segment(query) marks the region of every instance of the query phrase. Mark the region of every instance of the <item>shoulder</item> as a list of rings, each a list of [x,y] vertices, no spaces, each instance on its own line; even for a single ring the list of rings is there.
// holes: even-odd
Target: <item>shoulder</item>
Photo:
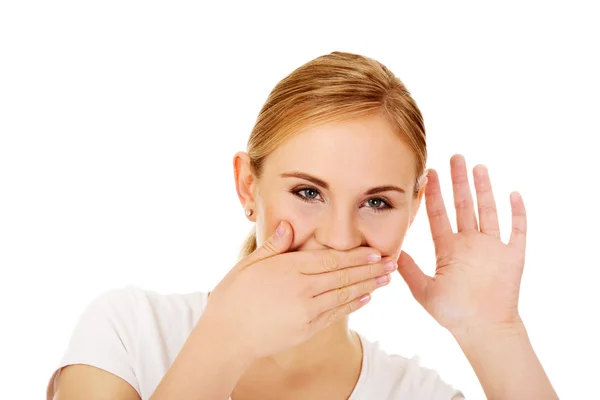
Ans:
[[[105,370],[121,378],[130,384],[141,396],[158,383],[183,345],[205,308],[208,293],[199,292],[183,294],[164,294],[131,286],[106,291],[97,296],[87,304],[77,321],[64,354],[50,381],[48,390],[52,391],[61,368],[73,364],[86,364]]]
[[[459,400],[464,398],[461,392],[443,380],[437,371],[422,366],[418,356],[407,358],[400,355],[390,354],[384,351],[377,342],[371,342],[363,338],[364,361],[365,374],[368,378],[369,386],[376,385],[382,389],[382,398],[388,399],[417,398],[425,400]]]
[[[180,334],[187,336],[204,310],[206,304],[207,294],[200,292],[181,294],[165,294],[132,286],[113,289],[100,294],[90,302],[79,317],[73,334],[72,341],[78,338],[77,333],[83,330],[87,333],[100,332],[105,339],[108,333],[120,338],[129,351],[136,344],[128,340],[148,338],[148,334],[152,332],[169,336]],[[88,340],[87,336],[82,338]]]
[[[160,314],[163,312],[170,312],[180,310],[184,310],[199,317],[205,306],[207,297],[207,293],[201,292],[197,292],[182,294],[165,294],[133,286],[128,286],[120,288],[112,289],[104,292],[95,297],[88,305],[84,313],[97,312],[110,315],[117,315],[125,313],[137,313],[152,309]]]

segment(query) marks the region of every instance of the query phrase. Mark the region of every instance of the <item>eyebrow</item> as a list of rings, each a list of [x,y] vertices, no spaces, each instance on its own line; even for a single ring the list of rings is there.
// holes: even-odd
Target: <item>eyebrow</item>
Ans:
[[[282,172],[281,177],[286,178],[291,178],[289,177],[303,179],[311,182],[318,186],[319,186],[327,190],[329,190],[329,185],[323,180],[314,176],[305,173],[299,172],[286,172],[288,173],[283,173]]]
[[[285,173],[281,173],[281,177],[286,178],[297,178],[306,180],[313,183],[318,186],[322,187],[326,190],[329,190],[329,186],[328,183],[321,179],[306,173],[298,172],[289,172]],[[393,185],[383,185],[381,186],[373,187],[365,192],[366,195],[371,195],[383,192],[390,191],[395,191],[399,192],[403,194],[407,192],[403,188]]]
[[[405,190],[397,186],[391,185],[386,185],[382,186],[378,186],[370,189],[364,194],[370,195],[388,191],[397,191],[403,194],[405,193]]]

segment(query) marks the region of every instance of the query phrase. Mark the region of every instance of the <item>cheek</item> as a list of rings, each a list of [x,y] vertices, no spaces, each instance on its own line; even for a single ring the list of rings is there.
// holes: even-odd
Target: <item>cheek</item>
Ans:
[[[291,194],[286,193],[279,196],[267,199],[256,205],[259,212],[259,217],[256,222],[257,241],[257,245],[261,246],[267,238],[274,233],[280,221],[287,221],[292,227],[294,235],[294,242],[291,247],[295,246],[304,238],[313,231],[319,219],[319,214],[314,206],[312,209],[309,204],[306,204],[297,199],[293,198]]]
[[[363,227],[362,231],[368,246],[373,247],[381,251],[384,256],[394,255],[398,254],[402,245],[405,235],[407,231],[410,217],[408,212],[398,212],[398,215],[393,216],[377,215],[363,219]]]

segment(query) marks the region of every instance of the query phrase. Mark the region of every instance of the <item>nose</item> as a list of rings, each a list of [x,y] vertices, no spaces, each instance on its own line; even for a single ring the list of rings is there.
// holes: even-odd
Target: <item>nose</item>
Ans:
[[[315,238],[318,243],[326,247],[342,251],[352,249],[361,245],[363,240],[357,221],[357,216],[351,210],[339,209],[331,209],[330,212],[321,219],[315,232]]]

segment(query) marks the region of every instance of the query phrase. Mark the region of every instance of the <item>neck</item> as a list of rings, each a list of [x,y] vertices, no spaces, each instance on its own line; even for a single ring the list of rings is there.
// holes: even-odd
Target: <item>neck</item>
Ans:
[[[278,398],[315,398],[315,394],[331,393],[328,397],[343,398],[348,398],[354,389],[359,378],[362,365],[362,344],[358,335],[349,330],[347,319],[331,325],[304,343],[271,356],[257,360],[249,367],[238,381],[231,397],[236,399],[251,398],[272,398],[272,393],[278,393]]]
[[[358,335],[350,330],[348,326],[348,319],[346,318],[331,325],[318,333],[310,339],[294,347],[285,350],[272,356],[265,360],[277,366],[282,372],[293,374],[297,372],[320,370],[332,366],[341,364],[346,366],[356,360],[360,361],[362,357],[362,347]]]

